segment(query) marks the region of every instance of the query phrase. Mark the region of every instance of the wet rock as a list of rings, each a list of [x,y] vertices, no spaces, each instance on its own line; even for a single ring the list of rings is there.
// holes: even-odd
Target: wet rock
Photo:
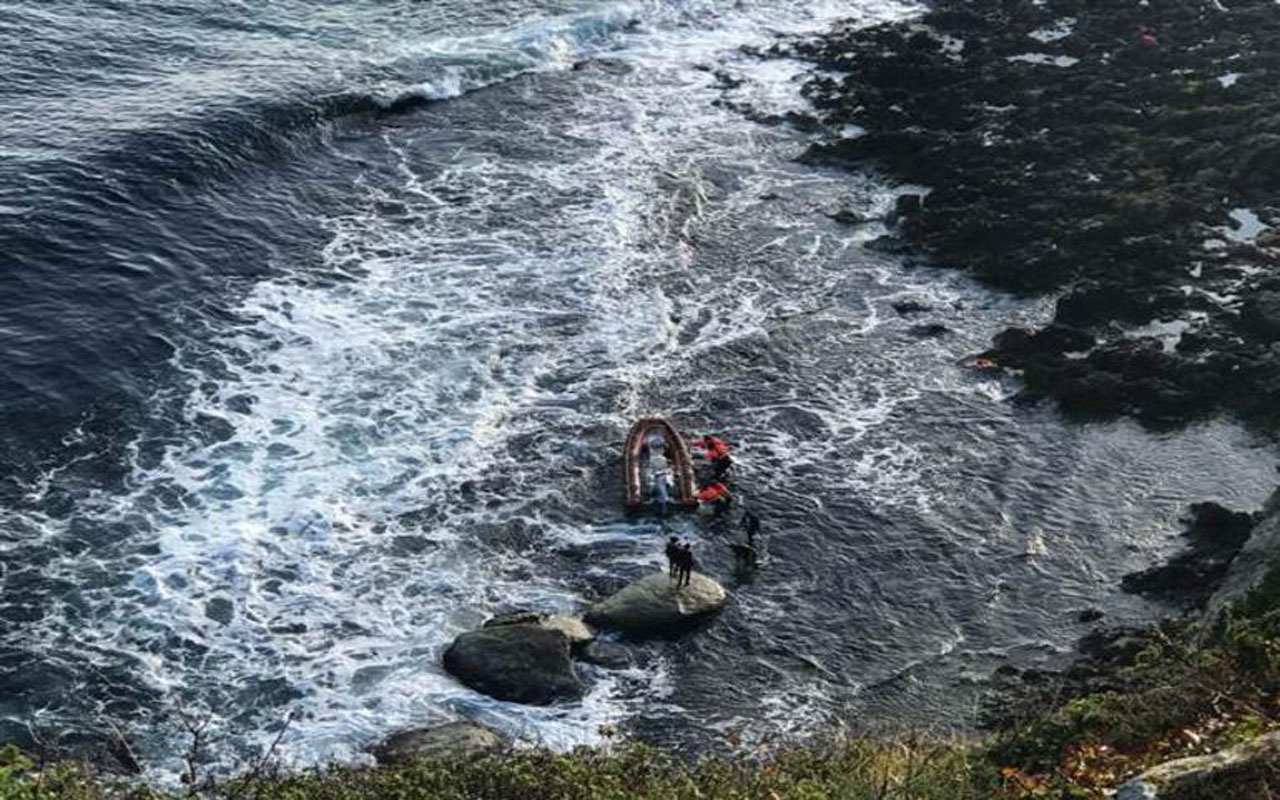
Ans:
[[[1264,506],[1261,516],[1249,532],[1248,537],[1228,567],[1220,586],[1210,599],[1207,605],[1210,615],[1216,615],[1233,603],[1243,599],[1260,586],[1280,553],[1280,489],[1276,489]]]
[[[887,234],[875,238],[865,244],[864,247],[869,250],[894,255],[902,255],[910,253],[913,248],[909,243],[900,237]]]
[[[909,299],[893,303],[892,307],[899,315],[904,316],[921,313],[925,313],[931,311],[933,307],[916,300]]]
[[[583,646],[595,639],[596,634],[581,618],[576,615],[521,611],[499,615],[487,620],[482,627],[489,628],[507,625],[529,625],[562,633],[573,647]]]
[[[928,323],[924,324],[916,325],[908,329],[909,334],[918,338],[937,338],[951,333],[951,330],[946,326],[939,323]]]
[[[699,573],[692,574],[689,585],[678,588],[664,571],[650,575],[631,584],[591,608],[584,620],[594,625],[617,630],[639,632],[675,632],[722,608],[728,599],[725,590],[717,581]]]
[[[1248,330],[1268,340],[1280,339],[1280,291],[1263,291],[1246,299],[1241,309],[1242,323]]]
[[[1189,540],[1189,548],[1170,559],[1166,564],[1127,575],[1122,579],[1122,587],[1128,592],[1156,596],[1179,604],[1195,607],[1203,606],[1226,577],[1231,564],[1249,537],[1255,521],[1252,515],[1227,509],[1215,503],[1209,502],[1191,505],[1191,521],[1183,535]]]
[[[1096,344],[1096,338],[1088,332],[1062,325],[1055,324],[1041,330],[1036,333],[1033,338],[1034,346],[1043,351],[1054,353],[1079,352],[1091,350]]]
[[[1082,623],[1090,623],[1098,621],[1104,618],[1105,614],[1101,609],[1091,607],[1080,611],[1077,615],[1077,620]]]
[[[896,197],[894,208],[890,216],[890,221],[895,221],[905,216],[918,213],[921,209],[923,200],[922,196],[918,194],[905,194]]]
[[[609,669],[618,670],[627,669],[633,666],[634,660],[630,649],[624,645],[611,642],[595,641],[585,647],[580,657],[583,661]]]
[[[847,225],[854,225],[861,224],[867,221],[865,215],[855,211],[847,209],[841,209],[833,214],[829,215],[832,220],[839,223]]]
[[[230,624],[234,616],[234,606],[232,602],[226,598],[220,597],[214,597],[207,601],[205,607],[205,615],[210,619],[224,625]]]
[[[546,705],[561,699],[573,699],[581,696],[584,688],[572,669],[569,640],[562,632],[529,625],[513,624],[472,631],[459,635],[444,654],[443,663],[445,669],[471,688],[498,699],[536,705]]]
[[[468,721],[455,721],[430,727],[397,732],[369,748],[369,752],[383,765],[404,765],[444,759],[473,758],[498,750],[504,746],[505,739],[493,730]]]

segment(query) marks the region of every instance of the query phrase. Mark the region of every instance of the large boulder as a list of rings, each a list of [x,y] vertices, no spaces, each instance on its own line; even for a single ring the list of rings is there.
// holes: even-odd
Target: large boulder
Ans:
[[[1240,799],[1272,797],[1280,785],[1280,733],[1272,733],[1260,737],[1252,742],[1209,755],[1184,758],[1162,764],[1123,784],[1115,793],[1115,800],[1200,800],[1204,798]]]
[[[1229,565],[1225,578],[1208,603],[1209,617],[1214,618],[1229,606],[1244,599],[1263,584],[1264,580],[1280,560],[1280,489],[1277,489],[1264,506],[1262,518],[1255,524],[1243,546]]]
[[[522,611],[499,615],[488,620],[483,625],[484,629],[510,625],[530,625],[541,628],[561,632],[569,641],[571,646],[575,648],[584,646],[595,639],[595,632],[577,615],[536,612],[526,612]]]
[[[444,654],[443,663],[445,669],[471,688],[501,700],[537,705],[546,705],[560,699],[573,699],[581,696],[584,687],[575,675],[570,657],[570,641],[561,631],[523,624],[511,624],[477,630],[459,635]]]
[[[398,732],[368,749],[382,765],[403,765],[447,758],[472,758],[494,751],[502,747],[506,741],[501,735],[487,728],[468,721],[456,721],[425,728]]]
[[[626,631],[665,631],[678,629],[722,608],[728,597],[722,586],[713,579],[698,573],[692,574],[688,585],[677,588],[674,582],[665,572],[650,575],[631,584],[591,608],[585,616],[587,622],[602,627]]]

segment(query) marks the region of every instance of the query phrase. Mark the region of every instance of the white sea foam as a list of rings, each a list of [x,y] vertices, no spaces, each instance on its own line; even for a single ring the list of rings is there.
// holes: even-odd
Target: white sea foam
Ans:
[[[1078,19],[1071,17],[1063,17],[1050,26],[1032,31],[1028,36],[1042,43],[1048,43],[1061,40],[1073,34]]]
[[[1073,66],[1081,60],[1074,57],[1062,55],[1054,56],[1042,53],[1026,53],[1013,56],[1006,57],[1006,61],[1015,62],[1021,62],[1039,65],[1050,65],[1065,68]]]

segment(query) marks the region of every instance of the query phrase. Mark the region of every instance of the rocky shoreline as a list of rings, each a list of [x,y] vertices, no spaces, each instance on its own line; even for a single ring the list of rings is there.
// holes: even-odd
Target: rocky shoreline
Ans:
[[[862,29],[850,26],[814,39],[779,43],[771,54],[809,60],[820,69],[804,88],[817,114],[788,120],[805,127],[842,133],[812,146],[803,158],[812,163],[885,170],[893,179],[929,188],[901,199],[893,232],[874,245],[967,270],[994,287],[1025,293],[1060,292],[1053,321],[1038,330],[1009,329],[998,336],[985,357],[1022,377],[1028,399],[1053,397],[1065,411],[1091,415],[1131,415],[1154,425],[1180,424],[1218,412],[1234,413],[1267,430],[1280,421],[1280,147],[1280,52],[1268,45],[1280,36],[1280,17],[1271,1],[1099,4],[1077,0],[1007,3],[990,0],[937,0],[921,18]]]

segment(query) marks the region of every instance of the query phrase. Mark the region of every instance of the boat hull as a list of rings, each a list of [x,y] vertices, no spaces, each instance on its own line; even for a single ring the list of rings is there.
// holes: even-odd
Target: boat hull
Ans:
[[[642,462],[647,438],[653,433],[659,433],[665,440],[672,472],[673,498],[680,505],[690,506],[696,504],[694,471],[688,447],[675,428],[661,418],[643,418],[634,423],[627,438],[624,457],[624,470],[627,488],[627,508],[639,508],[646,500],[642,477]]]

